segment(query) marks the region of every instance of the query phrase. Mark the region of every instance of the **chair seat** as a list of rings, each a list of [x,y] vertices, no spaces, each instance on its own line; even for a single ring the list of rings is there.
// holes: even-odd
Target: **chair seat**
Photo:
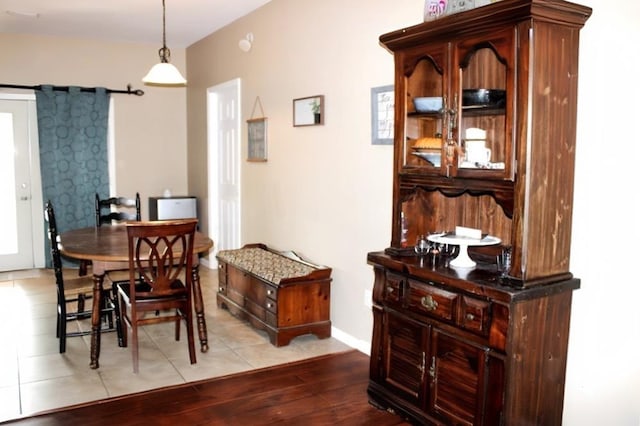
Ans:
[[[184,294],[176,293],[168,295],[155,295],[151,297],[138,294],[137,299],[138,301],[151,302],[157,300],[170,299],[174,299],[178,298],[183,301],[187,296],[187,288],[181,280],[176,280],[169,286],[174,290],[184,290]],[[122,281],[114,283],[118,289],[126,295],[127,299],[131,298],[130,291],[131,289],[129,281]],[[137,280],[136,283],[136,293],[145,293],[152,292],[152,287],[144,281]]]
[[[64,292],[66,296],[75,296],[81,294],[87,294],[91,295],[93,291],[94,284],[92,276],[80,276],[82,277],[64,278]]]

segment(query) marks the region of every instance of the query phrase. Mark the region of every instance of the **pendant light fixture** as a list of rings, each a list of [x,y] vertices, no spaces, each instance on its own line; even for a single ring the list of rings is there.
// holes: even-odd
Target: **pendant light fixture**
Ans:
[[[142,80],[144,84],[150,85],[167,86],[184,86],[187,82],[176,67],[170,63],[170,51],[166,45],[165,12],[165,0],[162,0],[163,14],[162,26],[163,34],[163,46],[159,51],[160,63],[154,65]]]

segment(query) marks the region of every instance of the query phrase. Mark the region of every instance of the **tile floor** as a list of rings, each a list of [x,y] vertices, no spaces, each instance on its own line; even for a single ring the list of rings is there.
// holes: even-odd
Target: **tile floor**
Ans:
[[[0,273],[0,392],[0,422],[38,412],[85,402],[264,367],[352,349],[334,338],[320,340],[311,335],[295,338],[289,345],[278,348],[271,345],[266,334],[233,317],[225,309],[217,309],[215,298],[217,283],[216,272],[201,266],[201,276],[210,350],[202,354],[197,344],[197,364],[190,365],[185,336],[177,343],[173,337],[173,323],[146,326],[140,334],[140,373],[133,375],[130,348],[118,348],[115,333],[103,333],[99,369],[89,369],[89,352],[90,336],[67,338],[67,352],[60,355],[55,334],[56,311],[54,278],[51,270],[32,270]],[[76,322],[75,327],[90,328],[89,319]]]

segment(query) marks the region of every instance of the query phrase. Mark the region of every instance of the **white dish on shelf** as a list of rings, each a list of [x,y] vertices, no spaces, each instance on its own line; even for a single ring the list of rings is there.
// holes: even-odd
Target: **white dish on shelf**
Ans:
[[[460,248],[458,256],[450,261],[449,265],[454,267],[467,268],[472,268],[476,266],[476,262],[471,259],[468,254],[468,246],[485,246],[498,244],[502,241],[498,237],[487,235],[480,239],[458,236],[451,233],[428,235],[428,240],[436,243],[458,245]]]
[[[424,150],[414,149],[413,154],[429,162],[435,167],[440,167],[441,163],[441,154],[438,150],[434,152],[433,150],[428,151]]]

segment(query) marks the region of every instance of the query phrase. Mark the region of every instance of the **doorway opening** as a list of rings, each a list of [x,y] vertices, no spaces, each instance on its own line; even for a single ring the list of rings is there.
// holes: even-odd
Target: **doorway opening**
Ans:
[[[207,90],[208,164],[208,194],[209,204],[208,209],[209,237],[215,241],[213,254],[209,256],[210,267],[216,267],[215,253],[221,250],[239,248],[241,237],[241,125],[240,117],[241,113],[240,103],[241,89],[241,79],[235,79],[212,87]]]

